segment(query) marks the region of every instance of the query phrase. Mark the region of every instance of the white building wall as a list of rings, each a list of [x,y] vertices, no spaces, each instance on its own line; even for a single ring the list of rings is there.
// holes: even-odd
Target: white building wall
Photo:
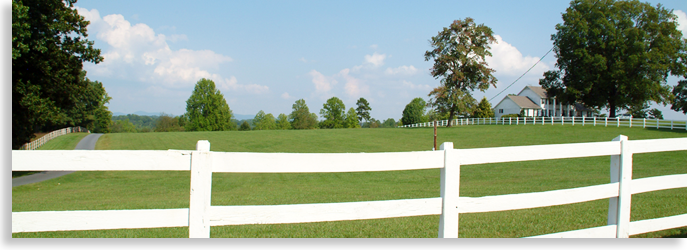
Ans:
[[[519,114],[520,112],[520,107],[514,102],[510,99],[506,97],[503,100],[494,107],[494,112],[497,119],[499,119],[502,115],[513,114]],[[500,110],[504,110],[501,114]]]

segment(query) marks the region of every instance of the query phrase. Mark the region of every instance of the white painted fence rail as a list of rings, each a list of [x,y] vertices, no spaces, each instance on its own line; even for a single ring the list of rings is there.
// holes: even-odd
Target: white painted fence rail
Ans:
[[[196,151],[171,150],[167,151],[75,151],[71,150],[37,151],[12,151],[12,171],[76,170],[89,171],[144,170],[191,171],[190,208],[126,210],[12,212],[12,233],[22,232],[174,227],[189,227],[189,237],[210,238],[210,226],[255,224],[297,223],[388,218],[410,216],[441,215],[438,237],[458,238],[458,218],[460,213],[473,213],[544,207],[604,199],[609,199],[608,225],[600,227],[536,236],[543,237],[626,237],[637,234],[687,226],[687,214],[630,222],[631,194],[687,187],[687,174],[681,174],[632,179],[632,154],[687,150],[687,138],[643,140],[630,141],[622,135],[609,142],[602,142],[525,146],[469,149],[454,149],[451,142],[442,143],[440,151],[389,153],[345,153],[341,154],[287,153],[247,153],[211,152],[209,141],[199,141]],[[230,206],[210,206],[212,172],[262,173],[390,171],[441,168],[441,197],[397,200],[311,204]],[[541,192],[478,197],[459,197],[460,165],[598,156],[611,156],[611,182],[607,184]]]
[[[83,127],[70,127],[62,129],[53,131],[29,143],[25,143],[20,149],[25,150],[33,150],[41,146],[51,140],[59,136],[71,133],[80,132],[85,132],[90,133],[90,131]]]
[[[463,125],[552,125],[556,124],[565,125],[591,126],[634,127],[665,129],[670,129],[687,130],[687,121],[668,120],[639,118],[622,118],[618,117],[614,118],[602,117],[501,117],[500,119],[492,118],[467,118],[455,119],[450,123],[454,126]],[[433,122],[426,122],[399,126],[404,128],[421,127],[434,127]],[[448,126],[448,120],[441,120],[436,122],[438,126]]]

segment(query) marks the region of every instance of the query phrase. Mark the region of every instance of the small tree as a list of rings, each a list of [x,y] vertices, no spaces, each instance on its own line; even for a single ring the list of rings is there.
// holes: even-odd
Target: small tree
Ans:
[[[661,111],[655,108],[648,111],[649,115],[648,118],[651,119],[664,119]]]
[[[360,124],[358,119],[359,117],[357,114],[355,109],[351,108],[350,108],[347,113],[346,115],[345,122],[345,127],[348,128],[360,128]]]
[[[138,132],[134,124],[127,119],[123,120],[118,120],[110,124],[110,132],[113,133],[134,133]]]
[[[320,110],[320,114],[325,120],[320,123],[320,128],[344,128],[345,122],[344,123],[345,115],[345,106],[341,100],[336,97],[332,97],[323,104],[323,108]]]
[[[241,131],[249,131],[251,130],[251,126],[249,125],[247,121],[244,120],[241,124],[238,130]]]
[[[382,125],[383,128],[395,128],[396,126],[396,122],[393,118],[389,118],[383,122]]]
[[[253,120],[253,124],[254,122],[255,126],[254,130],[272,130],[276,129],[276,122],[274,117],[271,113],[265,114],[261,109],[256,115],[254,119]]]
[[[287,130],[292,128],[291,125],[291,124],[288,119],[288,116],[282,113],[283,114],[279,114],[276,123],[276,129],[283,130]]]
[[[370,113],[371,109],[367,100],[366,99],[361,97],[356,103],[357,107],[355,111],[356,111],[358,120],[361,124],[362,123],[364,119],[365,121],[369,121],[370,117]]]
[[[427,121],[424,115],[424,111],[426,106],[426,102],[421,98],[417,98],[413,99],[410,103],[406,105],[403,111],[401,120],[403,124],[408,125],[417,123],[426,122]]]
[[[292,109],[292,113],[288,116],[291,121],[291,126],[295,129],[313,129],[317,127],[317,115],[313,113],[310,113],[309,109],[304,100],[305,99],[299,99],[293,104]]]
[[[490,103],[489,102],[486,98],[487,97],[483,97],[479,104],[477,106],[473,113],[473,117],[478,118],[488,118],[495,117],[495,114]]]
[[[154,132],[166,132],[183,131],[183,126],[182,128],[179,124],[179,118],[177,117],[173,117],[169,115],[163,113],[158,119],[156,122],[155,128]]]
[[[212,80],[203,78],[197,82],[192,94],[187,101],[186,115],[189,119],[185,129],[188,131],[215,131],[236,130],[235,123],[231,122],[232,112],[229,107],[220,91],[216,89],[215,84]]]

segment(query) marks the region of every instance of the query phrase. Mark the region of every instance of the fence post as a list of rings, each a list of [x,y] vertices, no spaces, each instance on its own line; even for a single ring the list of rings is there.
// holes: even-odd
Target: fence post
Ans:
[[[612,140],[614,141],[619,141],[621,151],[619,155],[611,155],[610,174],[612,183],[619,182],[619,197],[614,197],[609,199],[609,208],[607,222],[608,225],[617,225],[616,238],[628,238],[629,236],[630,213],[631,207],[631,194],[630,184],[632,180],[632,154],[629,148],[628,140],[627,136],[620,135]]]
[[[604,117],[605,119],[605,127],[607,127],[608,121],[608,117]]]
[[[656,120],[656,129],[659,129],[659,121],[661,120],[657,119]]]
[[[617,123],[617,127],[619,127],[620,123],[619,121],[619,117],[616,117]]]
[[[444,166],[441,170],[441,177],[440,182],[441,184],[442,212],[440,219],[438,238],[457,238],[459,230],[459,212],[458,207],[460,175],[460,163],[458,158],[457,151],[453,149],[453,142],[445,142],[441,144],[440,149],[444,151]]]
[[[633,119],[634,118],[630,117],[629,122],[629,127],[631,128],[632,127]]]
[[[573,117],[575,116],[571,117],[572,122],[572,126],[576,125],[575,124],[575,117]]]
[[[191,151],[191,170],[190,193],[189,216],[189,238],[210,238],[210,221],[209,210],[211,203],[212,160],[210,150],[210,143],[206,140],[201,140],[197,142],[196,151]]]
[[[585,124],[585,116],[583,116],[582,119],[582,126],[586,125]]]
[[[673,120],[669,121],[671,122],[671,131],[673,128]]]
[[[643,128],[647,127],[646,126],[646,118],[643,118]]]

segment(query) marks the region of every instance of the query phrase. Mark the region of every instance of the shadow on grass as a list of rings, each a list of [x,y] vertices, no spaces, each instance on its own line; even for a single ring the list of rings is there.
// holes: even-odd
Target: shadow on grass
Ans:
[[[14,178],[29,175],[36,173],[40,173],[40,171],[12,171],[12,178]]]
[[[663,236],[662,238],[687,238],[687,228],[683,229],[681,229],[675,234]]]

